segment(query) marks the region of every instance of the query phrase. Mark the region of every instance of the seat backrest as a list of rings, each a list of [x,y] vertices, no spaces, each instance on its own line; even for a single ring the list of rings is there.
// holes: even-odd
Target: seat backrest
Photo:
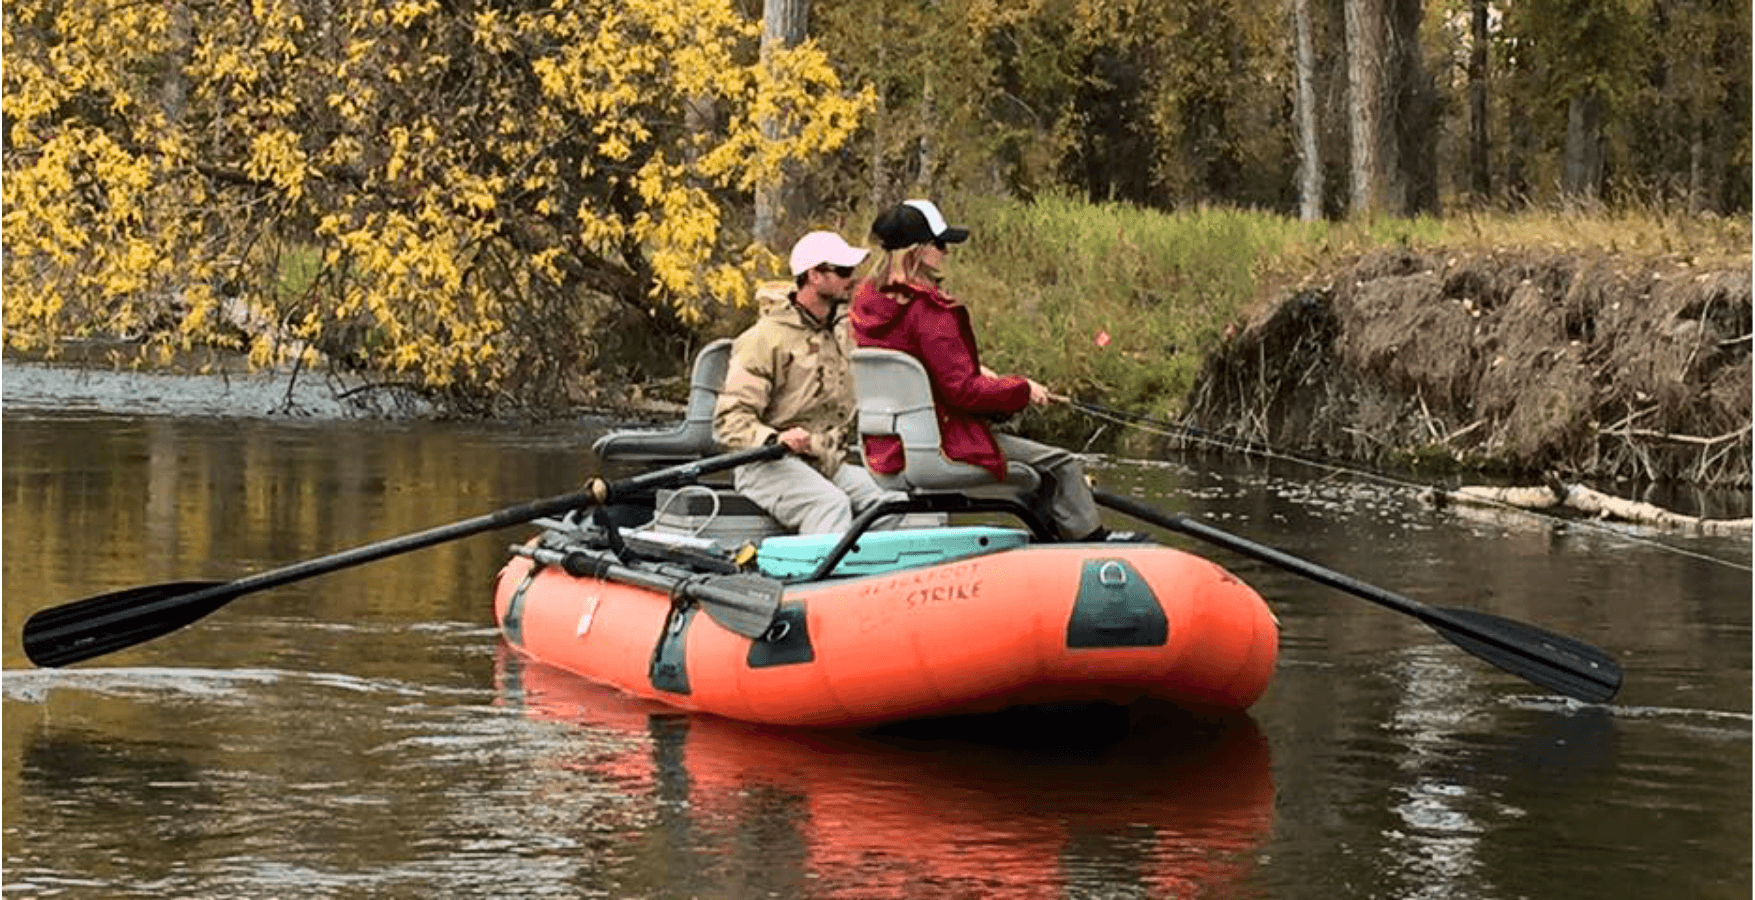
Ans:
[[[727,377],[733,342],[730,338],[721,338],[706,345],[697,355],[691,376],[691,384],[684,425],[685,430],[705,429],[705,439],[711,446],[706,453],[719,452],[719,444],[712,438],[715,407]]]
[[[663,462],[683,462],[724,452],[713,432],[714,410],[728,371],[732,345],[732,339],[721,338],[708,344],[697,354],[691,374],[690,389],[684,420],[670,429],[654,431],[623,431],[606,434],[594,443],[593,450],[600,459],[609,460]]]
[[[851,352],[850,363],[857,401],[857,427],[861,436],[897,436],[902,438],[905,452],[922,447],[938,452],[940,439],[929,377],[923,366],[915,357],[899,351],[875,348],[858,348]]]
[[[850,360],[857,404],[856,420],[862,455],[865,436],[896,436],[902,441],[904,461],[903,471],[889,477],[873,471],[874,478],[885,487],[907,490],[950,490],[994,484],[993,475],[981,467],[951,460],[942,455],[940,434],[929,375],[920,361],[905,352],[876,348],[858,348],[851,352]]]

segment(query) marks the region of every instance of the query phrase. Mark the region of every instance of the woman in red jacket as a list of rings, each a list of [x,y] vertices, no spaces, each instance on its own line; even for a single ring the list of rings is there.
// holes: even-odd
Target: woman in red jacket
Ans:
[[[1008,458],[1028,465],[1049,478],[1052,485],[1040,510],[1066,540],[1100,540],[1108,538],[1078,457],[1070,452],[990,430],[988,420],[1017,413],[1029,405],[1049,403],[1050,394],[1042,385],[1018,375],[999,376],[981,365],[968,309],[940,289],[938,273],[950,245],[967,240],[968,230],[948,225],[935,205],[926,200],[909,200],[882,213],[871,228],[884,253],[869,277],[858,287],[849,312],[857,345],[903,351],[919,359],[929,373],[938,414],[942,450],[947,458],[981,466],[1003,481]],[[875,436],[864,439],[867,463],[874,472],[895,473],[903,467],[901,443],[896,437]]]

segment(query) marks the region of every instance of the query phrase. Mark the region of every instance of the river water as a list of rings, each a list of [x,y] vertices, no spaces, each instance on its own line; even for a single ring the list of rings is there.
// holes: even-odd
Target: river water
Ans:
[[[1626,686],[1610,706],[1560,700],[1453,647],[1420,622],[1277,569],[1167,535],[1166,542],[1209,555],[1262,592],[1283,621],[1282,656],[1275,684],[1245,718],[1199,729],[1102,713],[994,718],[852,734],[773,731],[669,712],[507,655],[491,623],[490,580],[523,529],[471,538],[248,596],[165,638],[62,670],[31,669],[17,638],[31,612],[103,592],[169,580],[231,579],[572,490],[597,469],[586,448],[603,423],[508,427],[348,419],[309,396],[303,417],[261,414],[287,405],[283,384],[85,376],[7,362],[0,442],[4,473],[3,878],[7,897],[370,898],[493,897],[726,898],[1749,898],[1751,891],[1751,582],[1749,538],[1690,538],[1513,515],[1431,510],[1409,489],[1382,479],[1207,457],[1096,465],[1102,484],[1426,603],[1480,609],[1565,633],[1608,650],[1625,666]],[[1719,499],[1747,516],[1747,496]]]

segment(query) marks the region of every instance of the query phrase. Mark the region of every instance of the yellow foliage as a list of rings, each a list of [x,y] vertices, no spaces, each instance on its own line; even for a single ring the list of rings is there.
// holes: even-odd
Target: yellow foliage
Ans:
[[[728,220],[756,184],[793,163],[838,152],[873,103],[872,93],[846,90],[821,49],[809,42],[758,65],[759,27],[728,0],[524,0],[462,15],[435,0],[255,0],[237,5],[120,4],[99,14],[71,0],[12,0],[4,18],[4,113],[10,132],[4,163],[5,333],[11,346],[46,346],[96,329],[145,337],[166,348],[235,342],[260,366],[315,359],[313,346],[344,349],[378,370],[406,372],[428,387],[492,394],[530,354],[529,335],[551,327],[546,310],[570,309],[581,295],[614,292],[624,301],[667,305],[685,322],[720,304],[747,303],[759,253]],[[718,126],[691,130],[690,111],[712,107]],[[756,122],[783,120],[787,138],[763,140]]]

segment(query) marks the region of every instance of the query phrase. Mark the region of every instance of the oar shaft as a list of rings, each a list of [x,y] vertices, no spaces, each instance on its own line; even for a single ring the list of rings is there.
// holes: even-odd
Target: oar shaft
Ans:
[[[561,513],[596,502],[592,491],[581,491],[354,548],[245,577],[186,594],[171,596],[102,614],[85,617],[57,627],[40,630],[33,636],[39,642],[55,642],[71,634],[101,630],[128,621],[156,617],[172,609],[225,601],[251,593],[263,591],[451,541]]]
[[[462,521],[395,538],[239,579],[228,585],[238,594],[255,592],[428,547],[578,509],[615,502],[656,487],[693,482],[701,476],[751,463],[775,459],[785,454],[786,448],[778,443],[651,472],[613,483],[600,482],[587,489],[531,502]]]
[[[587,489],[536,501],[187,592],[181,592],[173,585],[117,592],[39,611],[26,622],[22,638],[27,655],[39,665],[63,665],[137,644],[185,626],[238,597],[447,542],[565,512],[627,498],[656,487],[693,482],[702,475],[781,457],[788,451],[783,445],[775,444],[714,457],[648,473],[613,483],[595,482]]]
[[[1186,517],[1166,515],[1139,501],[1098,490],[1095,497],[1100,504],[1146,522],[1189,535],[1270,564],[1416,618],[1439,631],[1442,636],[1471,653],[1532,682],[1589,702],[1606,702],[1618,691],[1623,677],[1619,666],[1599,649],[1567,637],[1509,619],[1466,610],[1446,609],[1429,606],[1281,551],[1248,540]]]
[[[1433,611],[1431,607],[1276,549],[1240,537],[1183,516],[1170,516],[1132,499],[1100,491],[1099,500],[1106,506],[1136,518],[1201,539],[1281,568],[1301,573],[1312,580],[1368,599],[1401,612],[1424,619]]]

